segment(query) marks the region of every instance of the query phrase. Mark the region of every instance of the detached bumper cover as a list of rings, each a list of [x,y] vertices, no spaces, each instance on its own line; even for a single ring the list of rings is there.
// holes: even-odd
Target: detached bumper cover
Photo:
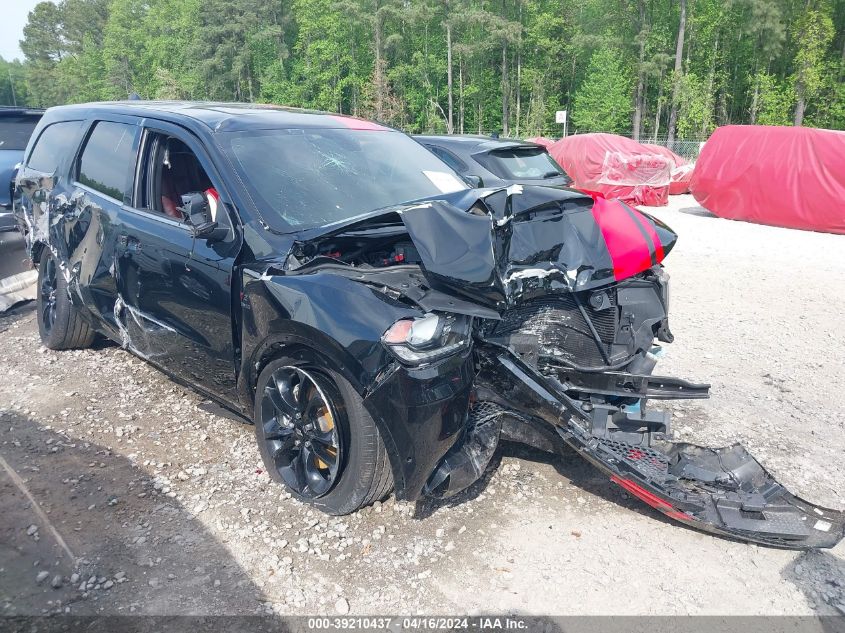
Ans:
[[[780,484],[739,444],[719,449],[704,448],[690,444],[656,441],[653,434],[644,433],[642,444],[595,436],[591,418],[577,403],[513,355],[500,352],[486,374],[488,396],[495,399],[499,393],[511,406],[515,403],[524,414],[538,417],[552,425],[562,439],[629,493],[673,519],[702,530],[767,545],[795,549],[828,548],[835,546],[845,535],[845,514],[812,504],[792,494]]]

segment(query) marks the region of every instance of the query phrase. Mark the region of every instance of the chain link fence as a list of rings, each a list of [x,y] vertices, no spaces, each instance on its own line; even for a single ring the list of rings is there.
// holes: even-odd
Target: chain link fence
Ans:
[[[641,143],[654,144],[666,147],[681,156],[691,161],[695,161],[698,157],[701,149],[707,138],[680,139],[676,139],[671,142],[665,137],[655,139],[647,137],[641,137],[639,141]]]
[[[645,144],[651,144],[663,146],[668,148],[674,152],[690,161],[694,161],[698,158],[701,148],[708,138],[704,137],[698,137],[679,139],[674,139],[671,143],[665,135],[656,137],[648,135],[641,135],[638,142]],[[619,135],[628,138],[633,138],[631,133]],[[558,140],[560,136],[550,136],[551,139]],[[578,131],[579,134],[586,133]]]

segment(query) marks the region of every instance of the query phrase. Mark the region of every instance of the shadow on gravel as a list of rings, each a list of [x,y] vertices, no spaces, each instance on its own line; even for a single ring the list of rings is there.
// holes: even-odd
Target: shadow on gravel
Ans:
[[[817,550],[804,552],[798,556],[781,571],[781,577],[795,586],[803,593],[809,606],[819,615],[845,615],[845,562],[829,551]]]
[[[704,208],[699,206],[694,207],[687,207],[678,209],[679,212],[685,214],[708,218],[714,218],[719,217]]]
[[[200,615],[223,614],[252,615],[260,613],[262,594],[228,551],[181,503],[167,495],[167,487],[156,490],[150,473],[104,446],[87,442],[42,425],[18,413],[0,410],[0,455],[13,472],[9,472],[0,460],[0,629],[4,628],[1,617],[59,613],[75,615]],[[44,514],[39,515],[19,485],[21,481]],[[65,550],[52,530],[68,545]]]
[[[6,312],[0,313],[0,333],[7,331],[12,323],[24,317],[31,315],[35,316],[36,304],[35,300],[29,302],[19,303],[9,308]]]
[[[526,445],[515,443],[505,443],[505,455],[552,466],[558,474],[572,485],[588,493],[625,508],[663,522],[682,527],[682,525],[669,520],[661,513],[640,501],[631,497],[610,481],[609,477],[602,473],[567,446],[560,454],[546,452]]]
[[[501,443],[490,461],[482,477],[466,489],[447,499],[440,499],[424,497],[417,501],[415,507],[414,518],[420,520],[427,519],[440,509],[456,507],[476,498],[487,488],[496,470],[500,465],[503,455]]]
[[[414,518],[424,520],[440,509],[457,506],[479,496],[487,487],[495,471],[500,465],[503,457],[513,457],[537,463],[550,465],[565,480],[577,488],[620,506],[647,516],[652,519],[681,528],[699,532],[682,524],[667,519],[663,514],[640,501],[632,498],[610,482],[609,478],[588,463],[573,450],[564,444],[560,453],[553,453],[541,450],[525,444],[502,440],[483,477],[467,489],[447,500],[424,498],[416,504]]]

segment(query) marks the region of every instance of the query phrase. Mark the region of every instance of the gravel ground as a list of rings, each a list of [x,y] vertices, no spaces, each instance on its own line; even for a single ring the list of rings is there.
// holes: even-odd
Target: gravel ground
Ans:
[[[394,499],[348,517],[328,518],[291,499],[263,470],[250,427],[201,410],[202,399],[119,348],[105,345],[91,351],[51,352],[40,345],[33,306],[23,306],[0,318],[0,527],[0,614],[75,613],[138,614],[361,614],[503,612],[533,614],[832,614],[845,611],[845,545],[830,551],[802,553],[763,548],[706,535],[675,524],[621,492],[575,456],[553,456],[511,443],[501,446],[485,479],[451,502],[394,503]],[[843,368],[845,296],[845,237],[736,223],[711,217],[688,196],[677,196],[670,207],[652,210],[682,236],[666,265],[672,276],[672,328],[677,338],[659,372],[713,383],[713,399],[672,406],[677,435],[710,446],[740,440],[794,493],[827,506],[845,509],[845,372]],[[13,481],[18,476],[38,504],[36,509]]]

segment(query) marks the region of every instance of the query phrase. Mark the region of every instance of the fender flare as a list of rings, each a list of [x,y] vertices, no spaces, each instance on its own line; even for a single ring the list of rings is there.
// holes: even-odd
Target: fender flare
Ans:
[[[255,385],[263,368],[275,358],[284,355],[314,364],[343,376],[362,398],[364,406],[379,430],[387,452],[393,476],[395,490],[400,494],[405,489],[405,477],[399,452],[393,436],[385,421],[366,399],[367,385],[361,380],[365,372],[358,362],[335,341],[319,330],[300,322],[290,321],[286,325],[288,331],[274,332],[265,337],[244,360],[238,380],[238,387],[242,398],[247,405],[250,419],[254,416]]]

